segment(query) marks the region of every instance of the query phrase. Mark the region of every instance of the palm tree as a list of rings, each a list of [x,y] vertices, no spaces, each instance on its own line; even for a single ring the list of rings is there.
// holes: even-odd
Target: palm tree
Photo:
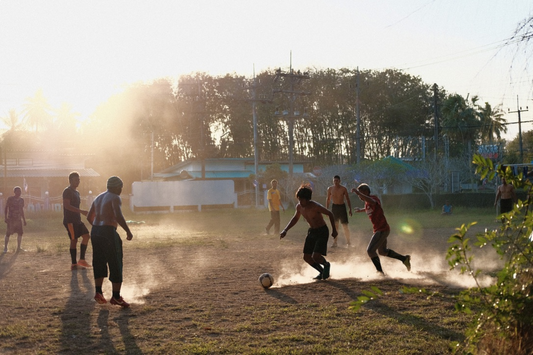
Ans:
[[[50,127],[52,120],[52,115],[50,114],[51,108],[41,89],[39,89],[33,97],[27,98],[25,102],[23,111],[24,117],[29,126],[34,128],[37,133],[41,127]]]
[[[476,95],[469,101],[456,93],[446,98],[443,104],[441,111],[443,118],[443,130],[448,136],[453,138],[457,141],[464,143],[470,141],[475,141],[479,134],[479,130],[480,122],[478,113],[475,109],[478,98]]]
[[[21,125],[20,118],[18,114],[15,109],[10,109],[7,114],[8,115],[0,117],[0,121],[6,126],[9,128],[9,131],[13,131]]]
[[[505,125],[506,121],[503,117],[503,112],[500,107],[493,109],[489,103],[485,101],[485,106],[478,106],[478,114],[480,118],[482,126],[481,131],[481,139],[487,139],[492,145],[493,138],[496,137],[499,141],[501,138],[501,133],[507,133],[507,128]]]
[[[76,132],[77,119],[81,114],[78,112],[74,112],[71,105],[67,103],[62,103],[60,107],[57,111],[56,121],[55,119],[56,128],[63,132]]]

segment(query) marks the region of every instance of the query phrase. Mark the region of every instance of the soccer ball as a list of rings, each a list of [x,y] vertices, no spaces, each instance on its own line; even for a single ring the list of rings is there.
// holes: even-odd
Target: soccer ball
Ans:
[[[267,289],[271,287],[272,286],[274,282],[274,278],[268,273],[264,273],[259,277],[259,281],[263,288]]]

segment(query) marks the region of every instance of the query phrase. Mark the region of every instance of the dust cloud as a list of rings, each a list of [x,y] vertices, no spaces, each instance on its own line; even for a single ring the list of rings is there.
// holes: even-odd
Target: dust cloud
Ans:
[[[362,281],[375,281],[389,278],[415,284],[437,285],[460,288],[469,288],[477,286],[473,277],[466,273],[461,275],[460,268],[451,270],[445,257],[441,254],[421,254],[417,252],[411,254],[411,262],[412,268],[410,273],[399,260],[381,256],[380,257],[385,276],[377,272],[371,260],[366,256],[355,256],[351,255],[339,259],[335,256],[331,256],[327,259],[331,264],[331,274],[330,279],[334,280],[353,279],[358,279]],[[317,271],[302,261],[297,265],[286,261],[281,263],[279,275],[273,275],[275,280],[273,288],[279,288],[292,285],[312,283],[317,275]],[[485,273],[496,269],[501,263],[499,259],[488,255],[479,257],[474,265],[481,268]],[[487,287],[495,282],[497,278],[482,273],[478,278],[481,287]]]

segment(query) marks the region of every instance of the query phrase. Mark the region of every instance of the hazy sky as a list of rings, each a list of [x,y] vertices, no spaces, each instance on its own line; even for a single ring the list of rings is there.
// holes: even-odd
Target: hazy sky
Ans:
[[[377,69],[396,68],[421,77],[424,82],[444,86],[446,90],[464,95],[478,95],[482,101],[516,111],[518,96],[522,107],[531,106],[531,111],[522,113],[522,121],[533,120],[533,71],[525,72],[525,57],[518,55],[514,71],[510,70],[516,52],[502,46],[518,24],[533,13],[533,2],[529,0],[274,0],[267,1],[249,0],[159,0],[145,1],[85,0],[0,0],[0,115],[6,115],[9,109],[21,110],[23,101],[40,89],[55,108],[66,101],[85,118],[103,101],[123,85],[164,76],[176,77],[198,71],[216,75],[236,73],[252,77],[254,64],[256,72],[279,67],[288,68],[291,50],[294,68],[344,68]],[[513,123],[507,137],[515,137],[519,126]],[[523,123],[522,131],[533,130],[533,123]],[[517,113],[506,115],[509,122],[517,121]]]

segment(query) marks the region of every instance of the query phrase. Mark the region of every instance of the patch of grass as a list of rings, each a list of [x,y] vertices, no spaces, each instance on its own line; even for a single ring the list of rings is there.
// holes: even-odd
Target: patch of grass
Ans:
[[[27,338],[29,334],[29,331],[27,326],[19,323],[16,323],[16,324],[4,326],[0,326],[0,338],[15,338],[13,339]]]
[[[47,216],[45,231],[34,229],[24,237],[29,249],[43,252],[21,254],[15,259],[12,253],[0,260],[0,279],[5,297],[0,297],[0,352],[14,353],[73,354],[85,353],[182,354],[386,354],[449,354],[451,342],[462,340],[462,332],[470,320],[469,316],[454,312],[455,295],[460,291],[443,286],[433,286],[413,279],[405,283],[399,280],[334,279],[330,282],[304,283],[264,290],[256,282],[263,269],[279,276],[283,272],[299,272],[282,269],[287,260],[295,260],[291,265],[302,265],[301,249],[308,225],[301,220],[281,243],[277,236],[263,234],[270,215],[267,210],[237,210],[177,213],[166,215],[127,215],[126,219],[145,222],[131,225],[135,240],[125,242],[125,265],[124,298],[129,301],[127,288],[147,289],[142,304],[133,302],[130,310],[121,310],[109,305],[96,305],[92,299],[94,292],[92,274],[65,270],[65,260],[68,267],[68,239],[59,215]],[[442,228],[438,224],[444,217],[419,212],[407,215],[392,213],[386,216],[397,226],[407,219],[417,221],[421,231],[431,228],[453,232],[455,226]],[[366,215],[358,214],[349,222],[355,238],[364,233],[366,242],[371,234],[371,225]],[[349,309],[349,304],[375,287],[384,293],[366,303],[356,313]],[[345,258],[366,257],[364,249],[353,248],[331,252],[332,262],[339,263]],[[282,214],[282,227],[294,213],[289,211]],[[432,234],[415,243],[433,243]],[[39,265],[46,265],[47,272],[39,273]],[[104,293],[111,294],[106,279]],[[13,334],[21,334],[26,337],[18,341]],[[39,225],[40,218],[36,213],[32,218]],[[58,256],[50,256],[44,251],[57,252]]]

